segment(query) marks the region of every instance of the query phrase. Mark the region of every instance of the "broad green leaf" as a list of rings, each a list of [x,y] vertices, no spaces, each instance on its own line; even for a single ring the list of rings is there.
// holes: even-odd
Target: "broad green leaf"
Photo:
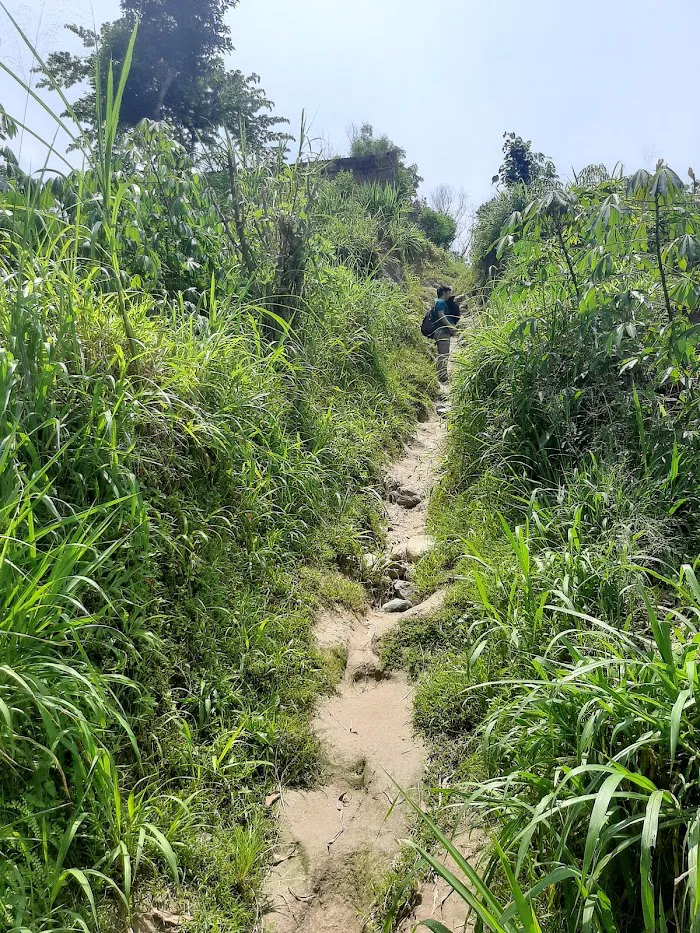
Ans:
[[[685,185],[674,171],[667,166],[662,165],[656,173],[651,184],[649,193],[652,198],[657,198],[664,203],[670,203],[677,199],[678,196],[685,191]]]
[[[176,884],[179,882],[177,859],[174,851],[170,843],[160,829],[151,823],[146,821],[145,826],[151,835],[157,848],[165,859],[170,869],[173,879]]]
[[[642,587],[642,595],[645,602],[650,623],[659,652],[666,666],[668,673],[674,684],[677,683],[677,672],[673,655],[673,649],[670,631],[670,627],[667,622],[659,620],[656,613],[651,605],[646,589]]]
[[[62,873],[54,885],[52,892],[52,901],[55,901],[58,894],[68,879],[72,878],[76,880],[82,889],[89,903],[95,924],[97,924],[97,916],[95,900],[93,891],[87,876],[83,871],[77,868],[69,868]]]
[[[508,882],[509,887],[513,897],[524,933],[541,933],[541,928],[534,914],[533,906],[524,895],[517,881],[507,858],[500,845],[496,844],[499,857]]]
[[[635,199],[642,200],[647,196],[651,182],[651,175],[645,169],[641,169],[629,178],[627,185],[627,194]]]
[[[700,933],[700,874],[698,870],[700,839],[700,813],[698,813],[693,820],[689,827],[686,838],[687,856],[687,888],[689,895],[691,918],[691,924],[690,933]]]
[[[585,886],[585,880],[592,866],[602,830],[608,820],[610,804],[619,785],[625,777],[624,773],[615,772],[607,777],[597,795],[591,816],[585,846],[582,868],[582,882]]]
[[[476,897],[474,893],[443,864],[432,855],[418,845],[411,843],[412,847],[417,851],[438,876],[442,878],[472,909],[483,923],[494,933],[515,933],[503,925],[490,907]]]

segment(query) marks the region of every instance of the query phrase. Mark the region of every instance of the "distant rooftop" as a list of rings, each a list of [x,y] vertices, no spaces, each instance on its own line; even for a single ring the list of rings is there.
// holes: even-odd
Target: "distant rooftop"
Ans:
[[[398,179],[399,163],[398,153],[394,150],[382,156],[370,155],[355,157],[334,158],[320,163],[323,173],[330,177],[334,177],[343,172],[350,172],[357,182],[365,184],[375,182],[386,184],[396,183]]]

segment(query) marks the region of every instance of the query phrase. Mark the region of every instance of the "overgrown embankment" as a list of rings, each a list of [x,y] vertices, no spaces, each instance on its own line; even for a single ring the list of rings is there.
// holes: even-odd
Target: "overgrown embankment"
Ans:
[[[593,169],[573,188],[553,184],[511,219],[498,246],[504,266],[486,305],[466,331],[455,369],[446,477],[431,507],[438,547],[419,569],[424,589],[453,581],[445,609],[427,626],[405,626],[387,647],[389,658],[419,676],[414,720],[433,742],[432,771],[444,825],[456,817],[494,832],[502,851],[489,845],[463,893],[485,930],[685,931],[695,929],[700,915],[697,864],[699,838],[697,664],[700,587],[696,578],[698,547],[698,326],[693,322],[699,294],[700,212],[695,191],[662,164],[655,173],[613,178]]]
[[[221,173],[202,172],[162,126],[145,125],[118,139],[116,114],[110,110],[90,168],[52,181],[30,179],[8,162],[0,202],[0,570],[3,611],[0,638],[0,930],[70,930],[130,924],[135,912],[157,905],[176,911],[191,930],[244,931],[255,923],[255,895],[269,844],[270,815],[264,800],[281,782],[302,785],[314,779],[319,758],[308,720],[313,702],[337,674],[311,643],[311,614],[325,599],[362,600],[356,586],[339,573],[359,576],[362,556],[382,536],[375,490],[383,463],[405,438],[434,384],[433,370],[418,333],[423,296],[411,269],[440,257],[407,218],[408,207],[393,188],[358,188],[345,178],[321,183],[312,166],[267,153],[243,164],[220,152]],[[183,889],[165,890],[166,871]]]

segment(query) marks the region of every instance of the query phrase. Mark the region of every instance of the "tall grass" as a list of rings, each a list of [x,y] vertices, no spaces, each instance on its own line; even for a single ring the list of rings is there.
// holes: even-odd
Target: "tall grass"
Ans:
[[[697,842],[700,808],[697,787],[696,651],[698,643],[697,404],[697,326],[693,321],[699,269],[693,250],[700,224],[696,200],[675,174],[661,163],[654,174],[596,179],[567,189],[553,189],[512,215],[498,244],[502,275],[479,322],[466,337],[458,362],[447,475],[431,517],[441,545],[418,573],[425,586],[449,574],[457,581],[445,611],[424,631],[406,630],[395,639],[391,654],[408,660],[420,675],[415,718],[434,741],[442,820],[480,822],[487,840],[478,873],[460,861],[463,874],[447,879],[475,912],[478,930],[688,931],[698,929]],[[424,847],[423,858],[446,877],[440,863]]]
[[[345,246],[317,205],[315,170],[300,157],[289,165],[280,151],[258,162],[222,141],[223,177],[194,166],[164,126],[144,125],[125,138],[115,132],[128,61],[121,76],[107,76],[95,151],[80,136],[87,160],[84,170],[30,179],[18,171],[0,193],[0,591],[3,601],[0,646],[0,930],[77,930],[118,926],[155,903],[192,907],[192,930],[249,930],[272,825],[264,797],[281,781],[308,783],[318,767],[318,751],[308,723],[313,701],[332,679],[311,641],[311,621],[317,593],[298,570],[304,561],[336,562],[352,573],[378,527],[373,489],[384,457],[404,439],[434,379],[415,327],[421,311],[417,287],[408,268],[401,287],[380,277],[381,261],[368,274],[346,261]]]

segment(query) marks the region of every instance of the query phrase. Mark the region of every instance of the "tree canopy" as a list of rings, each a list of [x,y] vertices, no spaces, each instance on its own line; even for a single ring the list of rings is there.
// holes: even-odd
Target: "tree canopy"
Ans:
[[[457,221],[452,215],[444,211],[436,210],[424,202],[417,202],[416,206],[418,210],[417,219],[418,225],[428,239],[437,246],[446,249],[450,249],[455,241],[458,229]]]
[[[239,0],[126,0],[121,0],[122,16],[116,21],[103,25],[99,33],[74,25],[66,27],[81,39],[88,52],[84,55],[74,55],[66,51],[55,52],[47,58],[47,73],[40,86],[50,86],[53,80],[66,89],[86,82],[89,90],[74,103],[74,111],[79,120],[89,127],[94,125],[98,75],[97,56],[113,61],[117,69],[124,60],[133,30],[138,25],[133,61],[125,91],[120,117],[122,127],[134,126],[144,119],[170,121],[190,148],[199,140],[210,142],[220,128],[225,127],[238,138],[244,135],[249,146],[256,147],[284,138],[278,126],[285,121],[271,114],[273,104],[267,98],[257,75],[246,76],[239,70],[227,70],[223,56],[234,49],[225,15]],[[106,68],[101,68],[101,82],[106,82]]]
[[[502,135],[505,141],[503,147],[504,160],[497,175],[492,178],[493,183],[508,188],[521,184],[529,185],[540,179],[555,179],[557,175],[555,166],[553,161],[542,153],[533,151],[531,141],[526,141],[521,137],[512,132],[507,132]]]

